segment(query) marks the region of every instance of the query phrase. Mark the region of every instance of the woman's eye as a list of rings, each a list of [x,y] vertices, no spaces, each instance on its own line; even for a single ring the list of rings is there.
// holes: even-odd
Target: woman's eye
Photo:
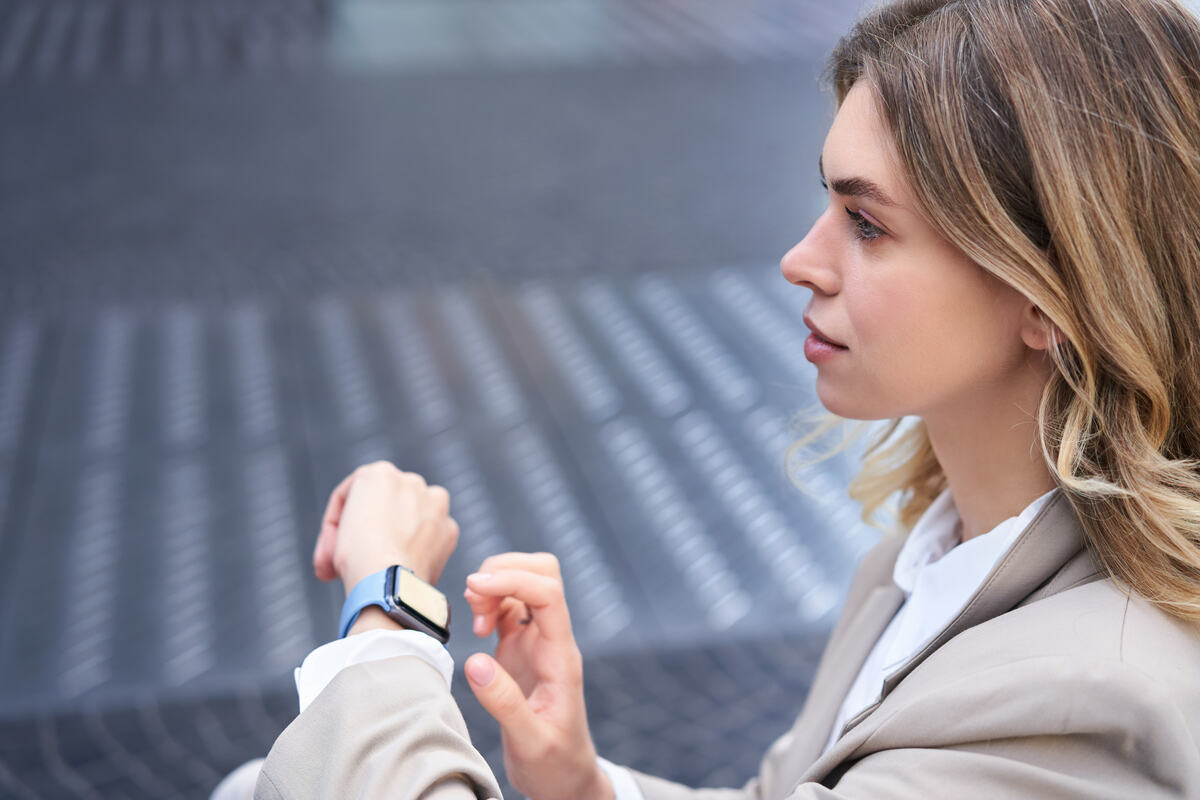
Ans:
[[[884,232],[878,227],[865,218],[863,214],[853,211],[849,208],[845,208],[846,212],[853,222],[855,230],[855,234],[858,239],[866,241],[872,241],[883,235]]]

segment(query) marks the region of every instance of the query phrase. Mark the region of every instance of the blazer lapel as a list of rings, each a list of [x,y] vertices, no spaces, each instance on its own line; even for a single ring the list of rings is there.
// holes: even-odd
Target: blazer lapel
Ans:
[[[801,722],[793,731],[793,745],[791,752],[795,754],[793,764],[806,765],[815,761],[824,748],[841,705],[858,673],[874,645],[904,601],[904,594],[889,578],[888,583],[873,588],[854,614],[852,622],[846,626],[841,636],[831,640],[822,661],[822,668],[815,677]]]
[[[991,619],[1016,607],[1042,587],[1058,583],[1051,580],[1067,565],[1079,565],[1084,548],[1083,538],[1069,501],[1061,491],[1057,491],[1030,522],[1013,545],[951,622],[885,680],[880,701],[850,721],[846,731],[837,743],[815,761],[805,761],[811,765],[798,782],[820,781],[829,776],[840,763],[857,756],[856,752],[876,728],[872,721],[873,713],[896,685],[915,669],[932,653],[962,631]],[[881,632],[881,628],[865,646],[863,659]],[[1080,566],[1078,578],[1087,578]],[[848,681],[858,673],[856,666]]]

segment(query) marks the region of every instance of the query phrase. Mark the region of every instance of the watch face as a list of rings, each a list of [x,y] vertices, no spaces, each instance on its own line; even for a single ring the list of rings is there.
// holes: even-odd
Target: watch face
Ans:
[[[444,594],[407,570],[397,570],[397,598],[414,611],[436,626],[445,629],[449,621],[449,609],[448,602]]]

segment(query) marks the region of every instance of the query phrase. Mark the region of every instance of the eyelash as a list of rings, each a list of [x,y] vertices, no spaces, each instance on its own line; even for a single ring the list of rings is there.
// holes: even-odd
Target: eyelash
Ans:
[[[867,220],[863,214],[853,211],[848,206],[844,209],[852,221],[854,226],[854,236],[861,241],[874,241],[885,233],[879,227]],[[820,183],[823,189],[828,192],[829,188],[827,183],[822,176]]]
[[[878,227],[866,219],[861,213],[853,211],[847,207],[846,212],[853,222],[855,230],[854,231],[856,238],[863,241],[872,241],[882,236],[884,232]]]

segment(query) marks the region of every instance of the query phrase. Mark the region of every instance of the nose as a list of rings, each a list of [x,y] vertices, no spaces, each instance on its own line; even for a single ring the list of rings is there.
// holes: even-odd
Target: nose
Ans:
[[[835,295],[840,291],[840,273],[836,266],[837,251],[831,235],[828,209],[815,222],[803,239],[792,247],[781,259],[780,267],[784,278],[790,283],[810,289],[816,294]]]

